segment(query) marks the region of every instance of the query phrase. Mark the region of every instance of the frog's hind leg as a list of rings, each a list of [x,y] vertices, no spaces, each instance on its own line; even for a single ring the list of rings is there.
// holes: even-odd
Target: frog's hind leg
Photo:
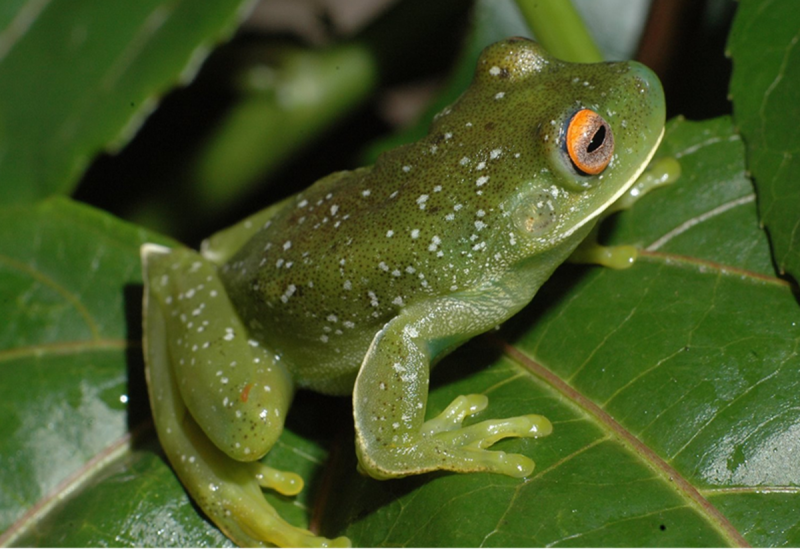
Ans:
[[[303,488],[300,476],[267,467],[255,461],[267,452],[280,434],[292,394],[291,380],[275,357],[246,336],[246,331],[226,297],[214,265],[191,250],[145,245],[142,250],[145,284],[145,353],[150,399],[157,431],[164,451],[183,484],[207,515],[237,544],[251,546],[270,543],[282,546],[326,546],[347,544],[346,538],[328,540],[286,523],[265,500],[261,487],[268,487],[286,495],[294,495]]]

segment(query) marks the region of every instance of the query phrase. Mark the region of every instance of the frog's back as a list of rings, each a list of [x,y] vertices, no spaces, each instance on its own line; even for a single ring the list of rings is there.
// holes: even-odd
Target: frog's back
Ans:
[[[292,357],[296,369],[323,362],[327,374],[353,377],[375,333],[402,309],[416,301],[473,287],[491,274],[489,251],[496,236],[491,226],[502,221],[502,212],[489,186],[492,162],[500,161],[500,151],[486,151],[485,160],[456,156],[458,145],[445,143],[452,137],[441,137],[437,145],[435,137],[385,154],[374,167],[333,174],[295,197],[222,270],[232,299],[240,304],[244,318],[259,319],[253,333],[279,352]],[[453,163],[464,171],[477,171],[468,184],[462,171],[446,168]],[[318,379],[321,372],[313,371],[308,377]]]

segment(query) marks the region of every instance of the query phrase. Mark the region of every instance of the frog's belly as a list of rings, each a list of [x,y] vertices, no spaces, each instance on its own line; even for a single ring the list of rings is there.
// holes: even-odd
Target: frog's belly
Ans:
[[[275,352],[282,360],[299,387],[311,389],[326,394],[343,395],[350,394],[363,359],[372,341],[380,326],[372,332],[360,332],[349,334],[337,334],[333,330],[326,340],[309,336],[307,332],[285,330],[275,325],[266,325],[253,335]]]
[[[359,315],[359,322],[346,319],[355,317],[339,309],[335,311],[326,307],[290,307],[282,302],[260,299],[251,292],[228,288],[229,295],[252,337],[281,360],[298,386],[329,394],[343,395],[351,392],[361,364],[373,339],[394,313],[379,317]]]

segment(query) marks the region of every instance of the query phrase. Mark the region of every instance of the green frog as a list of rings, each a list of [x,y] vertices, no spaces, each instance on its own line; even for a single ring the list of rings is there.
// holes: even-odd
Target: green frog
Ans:
[[[488,46],[479,58],[473,83],[454,104],[438,114],[423,140],[384,153],[372,167],[330,174],[307,189],[209,238],[200,251],[147,244],[142,248],[145,288],[145,349],[150,397],[158,435],[169,460],[191,496],[226,535],[239,545],[344,546],[348,538],[326,539],[286,523],[263,498],[262,487],[293,496],[303,488],[300,476],[259,463],[278,439],[296,388],[352,397],[357,453],[361,471],[380,480],[441,470],[463,473],[481,471],[521,478],[531,475],[535,463],[527,456],[491,450],[493,444],[506,437],[540,437],[552,432],[550,421],[535,414],[463,425],[464,420],[488,408],[486,395],[460,395],[440,415],[425,419],[430,368],[459,345],[507,320],[530,302],[540,287],[590,233],[603,212],[628,193],[648,165],[663,134],[665,111],[661,84],[652,72],[636,62],[573,64],[556,60],[532,40],[510,39]],[[605,260],[590,247],[581,249],[581,260]]]

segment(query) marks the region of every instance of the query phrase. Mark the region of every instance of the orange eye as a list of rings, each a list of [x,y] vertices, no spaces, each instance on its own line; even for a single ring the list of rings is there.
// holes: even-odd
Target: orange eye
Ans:
[[[575,167],[582,173],[590,175],[596,175],[602,172],[608,165],[613,154],[614,144],[613,134],[609,125],[600,115],[590,109],[582,109],[575,114],[569,122],[566,133],[566,148],[569,156]]]

